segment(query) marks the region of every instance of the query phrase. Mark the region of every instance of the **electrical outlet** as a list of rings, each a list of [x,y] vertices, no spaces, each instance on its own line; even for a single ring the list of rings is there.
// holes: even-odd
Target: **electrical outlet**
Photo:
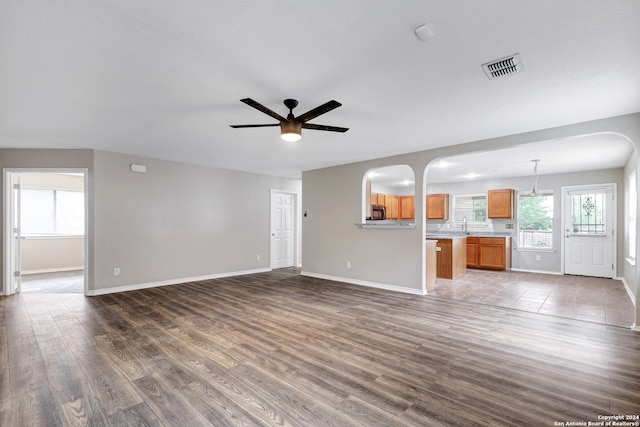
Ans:
[[[256,255],[256,260],[259,261],[261,260],[261,256],[259,255],[260,254]]]
[[[113,270],[113,275],[115,276],[119,276],[120,274],[120,269],[119,267],[115,267]]]
[[[347,261],[346,264],[346,268],[349,269],[351,268],[351,261]]]
[[[541,256],[540,255],[536,255],[536,261],[541,261]]]

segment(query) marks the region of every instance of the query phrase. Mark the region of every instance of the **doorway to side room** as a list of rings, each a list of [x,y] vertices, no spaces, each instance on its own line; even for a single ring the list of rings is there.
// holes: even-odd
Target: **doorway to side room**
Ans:
[[[86,169],[33,169],[9,170],[5,169],[5,255],[4,264],[5,268],[4,295],[23,292],[70,293],[86,293],[86,197]]]

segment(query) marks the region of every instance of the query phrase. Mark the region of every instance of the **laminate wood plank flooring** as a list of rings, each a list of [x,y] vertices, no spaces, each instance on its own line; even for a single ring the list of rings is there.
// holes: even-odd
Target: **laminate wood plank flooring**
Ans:
[[[398,293],[301,276],[296,268],[94,297],[71,294],[27,293],[0,298],[0,426],[134,425],[165,426],[553,426],[574,422],[599,422],[602,416],[640,414],[640,334],[624,328],[467,302]]]

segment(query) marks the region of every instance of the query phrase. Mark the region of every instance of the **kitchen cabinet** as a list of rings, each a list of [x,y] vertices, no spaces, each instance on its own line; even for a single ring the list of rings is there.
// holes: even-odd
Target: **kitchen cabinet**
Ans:
[[[488,207],[488,218],[493,219],[512,219],[514,211],[514,189],[502,189],[500,190],[488,190],[488,195],[487,199]]]
[[[467,244],[466,248],[467,258],[467,264],[466,264],[468,268],[478,268],[478,258],[479,238],[475,237],[467,237]]]
[[[371,205],[381,205],[385,206],[386,212],[386,219],[392,220],[405,219],[414,219],[414,196],[401,196],[379,193],[371,193],[370,200]]]
[[[454,238],[438,238],[436,250],[437,278],[455,279],[466,275],[466,237],[456,237]]]
[[[372,193],[371,196],[371,204],[374,205],[385,205],[385,194],[377,193]]]
[[[468,237],[466,251],[467,258],[466,267],[473,268],[495,270],[505,271],[511,268],[511,237]]]
[[[448,220],[449,216],[449,194],[426,194],[426,219],[433,219]]]
[[[414,219],[415,196],[400,196],[400,203],[399,201],[400,208],[400,212],[399,219],[405,220],[409,220]]]
[[[398,196],[394,195],[385,195],[385,203],[384,203],[386,210],[386,215],[387,219],[395,220],[399,218],[399,200]]]

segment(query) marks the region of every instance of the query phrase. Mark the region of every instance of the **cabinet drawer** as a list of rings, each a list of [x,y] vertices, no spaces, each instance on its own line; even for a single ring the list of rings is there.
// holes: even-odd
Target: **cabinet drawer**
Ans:
[[[483,245],[505,245],[505,239],[503,238],[479,238],[479,243]]]

